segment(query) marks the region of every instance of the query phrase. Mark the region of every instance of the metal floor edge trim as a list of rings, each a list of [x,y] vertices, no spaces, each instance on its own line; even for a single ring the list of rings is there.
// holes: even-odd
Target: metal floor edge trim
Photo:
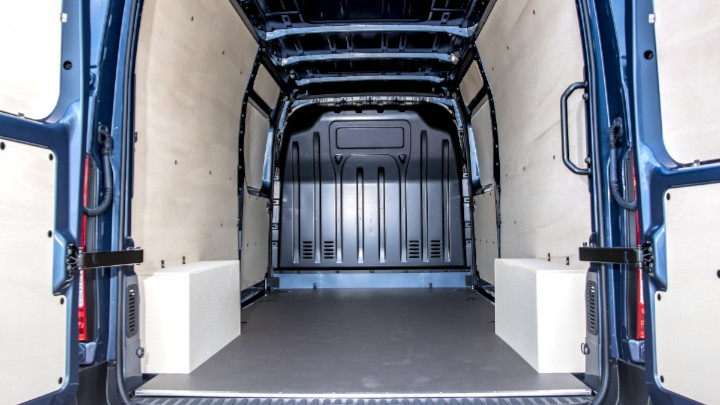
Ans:
[[[252,393],[232,391],[170,390],[151,389],[147,390],[139,389],[135,392],[137,397],[185,397],[255,399],[260,398],[266,399],[321,400],[398,400],[422,398],[426,399],[455,398],[461,399],[468,398],[521,398],[544,397],[586,396],[591,394],[590,388],[583,389],[535,390],[524,390],[458,393],[452,392],[424,393]]]
[[[153,397],[134,397],[133,403],[139,405],[588,405],[594,397],[588,396],[554,396],[532,397],[466,397],[460,398],[451,396],[431,398],[424,397],[404,398],[363,398],[359,399],[341,398],[332,399],[328,398],[227,398],[191,397],[166,397],[157,396]]]

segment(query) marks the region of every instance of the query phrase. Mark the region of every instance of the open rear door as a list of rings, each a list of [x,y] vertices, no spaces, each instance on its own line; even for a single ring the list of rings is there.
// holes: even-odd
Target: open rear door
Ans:
[[[720,38],[720,2],[693,2],[681,6],[668,0],[638,1],[633,16],[636,26],[633,63],[635,114],[636,118],[638,190],[643,241],[652,243],[655,264],[644,273],[646,321],[646,373],[653,403],[716,403],[720,395],[720,385],[717,381],[720,353],[716,345],[720,337],[720,207],[720,102],[717,97],[720,86],[718,42]]]
[[[0,403],[69,403],[73,402],[77,383],[77,287],[66,270],[66,253],[69,244],[78,244],[80,232],[82,162],[85,127],[87,75],[87,47],[85,34],[87,2],[76,0],[5,0],[0,3],[0,164],[0,305],[0,392]]]

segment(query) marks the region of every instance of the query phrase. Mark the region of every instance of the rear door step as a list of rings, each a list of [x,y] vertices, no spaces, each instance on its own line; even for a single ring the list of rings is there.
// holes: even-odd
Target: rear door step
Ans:
[[[506,397],[492,398],[486,397],[482,398],[468,397],[446,397],[388,398],[337,399],[325,398],[239,398],[161,397],[135,397],[132,403],[140,405],[514,405],[518,404],[529,405],[569,404],[574,405],[583,405],[592,403],[593,397],[589,396],[557,396],[555,397]]]

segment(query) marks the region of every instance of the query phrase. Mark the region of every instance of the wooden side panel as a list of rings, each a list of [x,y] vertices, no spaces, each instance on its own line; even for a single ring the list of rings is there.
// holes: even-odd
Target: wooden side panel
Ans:
[[[494,284],[494,261],[498,256],[497,225],[496,203],[495,196],[496,191],[494,183],[493,172],[494,164],[493,160],[494,148],[490,110],[489,103],[485,102],[471,118],[471,122],[477,153],[482,185],[493,185],[493,190],[474,197],[474,220],[476,263],[481,279]]]
[[[493,183],[494,163],[493,159],[494,153],[494,147],[492,129],[492,123],[490,111],[490,106],[487,102],[483,104],[471,118],[471,123],[477,151],[478,162],[481,178],[481,182],[482,186]]]
[[[58,390],[65,384],[69,310],[65,297],[53,296],[53,235],[55,220],[56,160],[49,160],[50,150],[39,147],[1,139],[2,143],[0,150],[0,172],[2,176],[0,183],[0,278],[0,337],[0,379],[3,387],[0,391],[0,403],[7,404],[21,403]]]
[[[494,262],[498,256],[496,211],[495,188],[493,190],[474,197],[474,221],[476,260],[477,268],[481,278],[485,281],[493,284],[495,283]]]
[[[501,196],[502,229],[501,238],[502,256],[513,258],[547,258],[548,253],[562,263],[569,256],[571,264],[577,262],[578,247],[590,236],[590,197],[586,178],[570,173],[562,163],[561,148],[559,99],[566,87],[573,82],[583,80],[583,57],[576,5],[573,0],[517,0],[497,3],[479,37],[477,43],[493,91],[497,116],[502,183]],[[569,118],[571,159],[581,163],[586,155],[585,140],[584,103],[578,91],[569,101]]]
[[[136,104],[136,128],[138,135],[135,157],[133,212],[133,237],[145,250],[145,263],[136,268],[140,272],[160,268],[162,260],[166,266],[181,264],[184,256],[187,261],[236,259],[238,250],[237,217],[237,196],[238,132],[243,95],[257,46],[230,3],[224,0],[201,1],[187,0],[152,0],[145,2],[139,40],[136,70],[137,89]]]
[[[3,61],[0,65],[0,110],[12,114],[22,114],[26,117],[37,119],[46,118],[56,106],[60,91],[62,24],[61,18],[62,0],[2,0],[0,4],[0,53]]]
[[[280,93],[280,88],[264,66],[260,64],[255,80],[253,88],[258,95],[272,108],[274,108],[278,100]]]
[[[717,48],[720,40],[720,1],[696,1],[684,3],[682,7],[670,0],[656,0],[654,4],[657,18],[655,23],[658,67],[662,114],[663,136],[668,151],[675,160],[684,163],[690,163],[696,160],[707,160],[720,158],[720,102],[717,95],[720,90],[720,75],[717,70],[720,63],[720,53]]]
[[[269,261],[270,215],[268,208],[268,199],[249,195],[246,188],[244,195],[243,212],[242,224],[243,223],[242,241],[241,276],[241,288],[245,289],[263,280],[268,270]]]
[[[654,298],[656,359],[657,372],[662,379],[660,384],[666,389],[701,403],[715,403],[720,396],[720,387],[717,383],[718,368],[720,353],[717,349],[717,342],[720,335],[720,325],[717,321],[717,315],[720,308],[718,269],[720,254],[717,243],[720,238],[720,184],[704,185],[670,189],[668,198],[663,199],[666,222],[667,252],[667,273],[668,287],[666,292],[657,292]]]
[[[248,187],[258,190],[262,185],[263,166],[265,159],[265,154],[268,136],[269,122],[254,106],[248,104],[246,113],[244,147],[245,159],[245,180]]]
[[[477,62],[473,62],[466,73],[463,77],[459,86],[463,100],[467,105],[478,93],[484,84]]]

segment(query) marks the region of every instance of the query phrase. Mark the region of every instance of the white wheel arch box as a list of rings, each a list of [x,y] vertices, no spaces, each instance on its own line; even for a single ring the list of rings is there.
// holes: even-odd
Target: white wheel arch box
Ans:
[[[586,320],[585,287],[587,268],[583,265],[568,266],[560,263],[534,259],[495,259],[495,309],[496,319],[495,326],[496,334],[510,346],[539,373],[550,373],[585,372],[585,357],[581,352],[580,345],[585,339]]]
[[[140,301],[141,342],[146,351],[142,361],[142,372],[147,373],[189,373],[216,353],[239,335],[241,330],[240,273],[239,261],[204,261],[139,273]]]

